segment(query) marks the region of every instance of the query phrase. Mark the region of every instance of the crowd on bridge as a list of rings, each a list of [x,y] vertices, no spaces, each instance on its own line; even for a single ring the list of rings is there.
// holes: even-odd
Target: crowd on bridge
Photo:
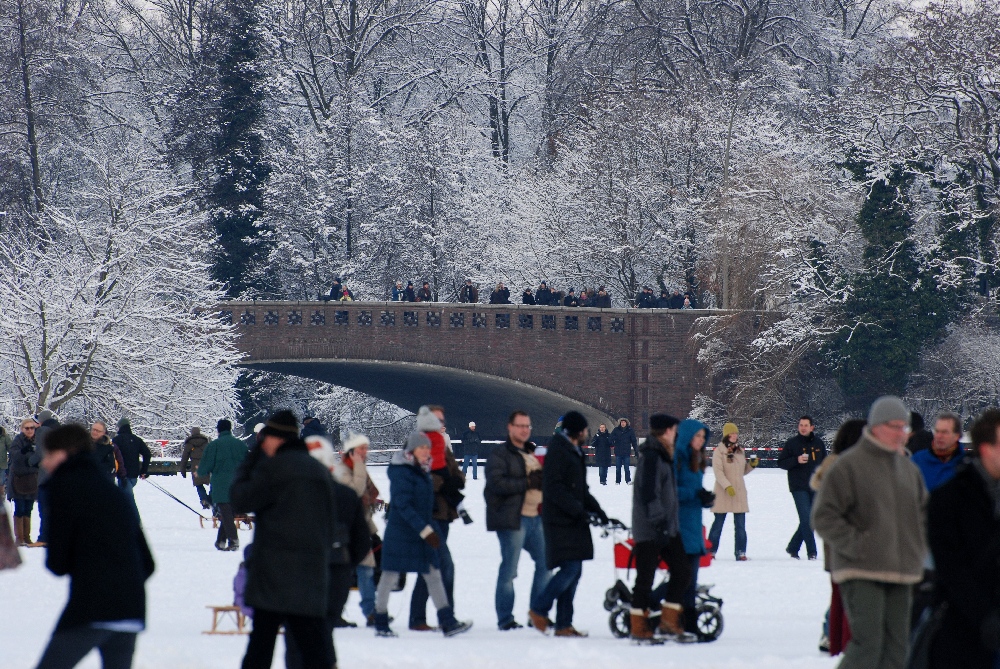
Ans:
[[[407,573],[416,574],[407,627],[415,633],[438,631],[448,638],[469,631],[473,622],[457,617],[454,595],[455,562],[448,547],[450,522],[474,523],[463,503],[468,466],[477,477],[481,443],[475,423],[469,423],[457,458],[441,406],[421,406],[414,428],[388,464],[388,505],[367,470],[369,440],[351,433],[336,452],[320,420],[275,410],[247,439],[237,439],[227,418],[217,421],[215,440],[193,428],[184,445],[179,473],[191,473],[198,501],[219,520],[216,549],[240,550],[233,518],[253,513],[255,534],[234,581],[235,601],[254,620],[242,667],[270,667],[278,628],[285,629],[287,667],[336,668],[333,629],[352,624],[342,617],[352,583],[358,584],[361,612],[378,637],[395,637],[387,604]],[[1000,412],[990,409],[972,423],[968,449],[961,444],[963,420],[951,412],[939,414],[929,432],[896,396],[875,400],[866,418],[844,422],[829,448],[805,415],[779,456],[799,518],[785,551],[791,559],[821,559],[813,531],[824,539],[823,563],[830,574],[832,591],[823,640],[833,655],[844,651],[843,667],[903,667],[908,654],[920,653],[925,666],[994,668],[1000,660]],[[625,528],[607,515],[588,487],[585,447],[593,447],[600,484],[605,485],[614,460],[617,484],[631,485],[634,584],[618,593],[628,601],[628,634],[637,645],[701,641],[694,616],[699,566],[704,556],[719,551],[725,519],[733,513],[735,560],[748,562],[745,514],[749,511],[746,478],[759,463],[740,444],[738,425],[726,422],[714,450],[711,427],[696,419],[653,414],[641,440],[625,417],[609,432],[604,423],[591,435],[587,418],[572,410],[562,416],[546,446],[535,446],[530,412],[515,409],[507,419],[507,440],[485,456],[486,530],[498,536],[499,556],[494,604],[498,629],[509,633],[525,626],[514,616],[514,582],[522,549],[534,561],[527,625],[544,634],[573,638],[588,636],[573,626],[575,592],[585,563],[595,555],[590,526]],[[149,473],[150,451],[123,417],[111,439],[104,422],[62,424],[51,411],[22,420],[16,437],[1,433],[4,491],[14,503],[14,540],[0,531],[0,569],[18,564],[17,546],[46,547],[48,569],[71,578],[70,599],[38,667],[72,667],[95,646],[109,668],[131,667],[136,636],[145,626],[145,582],[155,569],[131,489]],[[38,541],[31,541],[31,509],[37,500],[41,519]],[[703,537],[703,509],[715,512],[707,543]],[[660,563],[668,565],[669,579],[652,588]],[[388,506],[382,537],[373,516]],[[428,598],[437,610],[436,627],[425,616]],[[714,490],[703,488],[704,471],[713,468]]]
[[[520,296],[520,304],[527,305],[573,307],[612,308],[612,297],[604,285],[589,289],[585,288],[577,292],[573,286],[564,291],[549,285],[548,281],[541,281],[537,288],[525,287]],[[638,309],[694,309],[696,302],[694,294],[690,291],[683,293],[678,289],[668,291],[666,287],[661,288],[659,296],[655,295],[652,286],[643,286],[636,294],[632,303]],[[392,302],[443,302],[425,279],[418,289],[411,280],[404,285],[401,280],[394,283],[389,295]],[[321,296],[324,301],[355,301],[355,295],[338,277],[334,280],[329,295]],[[457,292],[458,303],[480,303],[480,288],[470,279],[466,279]],[[487,304],[514,304],[509,287],[502,281],[498,281],[489,293]]]

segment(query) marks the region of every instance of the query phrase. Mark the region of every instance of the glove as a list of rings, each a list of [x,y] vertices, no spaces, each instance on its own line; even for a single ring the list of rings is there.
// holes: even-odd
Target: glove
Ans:
[[[536,470],[528,473],[528,482],[527,487],[528,489],[541,490],[543,483],[543,474],[541,470]]]
[[[439,549],[441,544],[440,536],[435,532],[431,532],[424,540],[435,550]]]
[[[734,487],[732,486],[728,486],[725,490],[728,496],[731,497],[735,497],[736,495],[736,491]]]
[[[709,508],[714,505],[715,497],[714,493],[705,489],[700,489],[697,494],[703,508]]]
[[[752,468],[756,468],[759,464],[759,458],[756,456],[754,456],[750,458],[749,463],[750,464]]]

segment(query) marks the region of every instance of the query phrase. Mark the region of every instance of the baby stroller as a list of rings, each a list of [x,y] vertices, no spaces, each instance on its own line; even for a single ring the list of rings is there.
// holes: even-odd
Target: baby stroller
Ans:
[[[631,579],[629,573],[635,566],[633,553],[634,541],[627,526],[614,519],[603,530],[602,537],[611,536],[613,541],[616,583],[606,591],[604,607],[610,613],[609,622],[610,630],[615,637],[626,638],[630,636],[630,610],[632,591],[625,583]],[[722,599],[714,596],[710,592],[712,585],[703,584],[697,586],[694,616],[694,622],[688,627],[697,635],[699,643],[717,640],[723,630]],[[659,604],[666,593],[667,575],[667,565],[661,561],[657,569],[663,577],[651,593],[651,599],[654,604],[649,619],[650,628],[654,628],[660,624]],[[700,567],[710,567],[714,555],[709,553],[701,557]],[[684,615],[691,615],[687,610]]]

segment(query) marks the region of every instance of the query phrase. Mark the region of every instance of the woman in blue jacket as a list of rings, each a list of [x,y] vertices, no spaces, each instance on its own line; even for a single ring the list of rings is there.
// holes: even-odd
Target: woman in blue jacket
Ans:
[[[431,463],[431,442],[423,432],[414,431],[409,436],[403,449],[395,453],[387,470],[390,486],[390,507],[382,546],[381,577],[377,588],[374,619],[377,635],[387,637],[398,636],[389,628],[388,613],[388,600],[402,573],[413,572],[423,574],[431,597],[438,610],[439,625],[445,636],[454,636],[472,628],[472,623],[457,621],[449,604],[438,562],[437,549],[440,545],[440,536],[432,516],[435,503],[433,486],[429,471]]]
[[[703,507],[712,505],[713,493],[703,489],[703,475],[707,465],[704,448],[710,434],[709,428],[698,420],[687,419],[679,423],[674,460],[678,492],[680,532],[691,566],[693,577],[682,601],[684,607],[687,631],[693,631],[697,578],[700,560],[706,552],[703,534]]]

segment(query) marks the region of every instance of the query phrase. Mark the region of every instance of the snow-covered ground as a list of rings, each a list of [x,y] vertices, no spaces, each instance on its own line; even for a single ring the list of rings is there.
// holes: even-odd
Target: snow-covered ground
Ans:
[[[837,663],[817,651],[821,622],[829,600],[829,580],[819,561],[792,561],[783,551],[797,521],[782,470],[758,470],[747,477],[751,507],[747,521],[749,562],[734,562],[732,519],[728,520],[718,561],[700,573],[700,582],[716,584],[712,592],[724,599],[725,630],[715,643],[639,647],[612,637],[602,603],[605,590],[614,583],[611,541],[595,531],[595,560],[586,564],[577,593],[575,627],[590,632],[590,638],[570,640],[544,637],[530,628],[509,632],[498,632],[493,604],[499,549],[495,536],[485,531],[482,467],[479,480],[468,482],[468,505],[476,522],[469,526],[453,523],[449,542],[456,564],[456,613],[475,622],[472,632],[447,640],[438,634],[409,632],[406,627],[411,577],[406,592],[394,594],[389,604],[400,639],[376,639],[369,628],[337,630],[336,645],[341,669],[432,667],[439,669],[534,667],[550,669],[592,666],[723,668],[829,668]],[[213,546],[215,531],[200,528],[195,515],[146,483],[134,490],[158,568],[148,584],[148,629],[139,639],[134,667],[156,669],[239,667],[247,637],[203,635],[211,620],[206,605],[231,603],[231,583],[242,554],[217,552]],[[44,549],[23,549],[24,565],[17,570],[0,572],[0,600],[6,618],[0,628],[0,668],[20,669],[34,666],[65,603],[67,583],[44,570]],[[588,470],[593,491],[610,516],[629,522],[632,487],[597,484],[597,470]],[[525,623],[531,572],[530,558],[523,553],[515,609],[520,622]],[[157,477],[156,481],[192,505],[197,501],[189,479]],[[384,468],[373,467],[373,477],[386,498],[389,491]],[[344,616],[361,621],[356,593],[352,593]],[[93,652],[80,667],[99,667],[99,660]],[[279,641],[274,665],[283,666],[283,650]],[[240,531],[243,544],[251,540],[251,532]],[[429,621],[437,620],[429,604]],[[712,487],[710,471],[705,486]]]

